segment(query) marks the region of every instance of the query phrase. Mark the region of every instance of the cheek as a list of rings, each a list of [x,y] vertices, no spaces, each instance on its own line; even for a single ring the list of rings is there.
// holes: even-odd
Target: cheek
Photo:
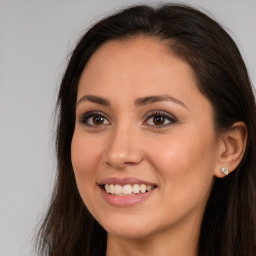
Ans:
[[[171,169],[174,173],[186,172],[190,169],[199,166],[213,166],[216,152],[216,147],[214,146],[214,142],[212,138],[208,138],[204,140],[204,138],[198,139],[194,139],[190,137],[176,137],[174,136],[169,138],[164,138],[161,140],[155,141],[154,144],[149,143],[155,147],[148,147],[150,152],[151,158],[154,161],[164,169]]]
[[[75,176],[76,181],[79,192],[85,204],[89,206],[91,201],[93,197],[92,198],[93,191],[96,185],[96,169],[99,162],[99,158],[97,153],[98,149],[95,143],[92,143],[90,139],[85,136],[78,131],[75,131],[73,137],[71,145],[71,159]]]
[[[99,153],[100,148],[99,143],[97,143],[89,136],[85,136],[83,132],[78,129],[77,128],[74,133],[71,145],[71,158],[74,171],[77,176],[86,176],[90,175],[95,172],[93,172],[93,166],[95,171],[95,165],[98,163],[100,152]]]
[[[167,188],[166,193],[175,194],[176,198],[184,199],[189,198],[193,195],[199,196],[199,201],[208,194],[213,180],[216,157],[216,143],[213,134],[206,134],[202,136],[185,136],[185,134],[180,134],[183,136],[176,135],[168,138],[164,138],[155,143],[154,149],[149,152],[151,164],[153,165],[155,170],[157,170],[159,178],[162,179]],[[200,199],[200,194],[203,197]]]

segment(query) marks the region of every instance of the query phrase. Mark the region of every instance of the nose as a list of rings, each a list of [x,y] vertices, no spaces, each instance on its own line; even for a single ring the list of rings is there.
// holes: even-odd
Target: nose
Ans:
[[[143,159],[143,153],[142,149],[138,146],[138,132],[135,131],[128,127],[117,127],[112,130],[109,136],[108,143],[103,154],[103,160],[105,164],[114,168],[118,169],[122,169],[128,166],[135,165],[139,164]]]

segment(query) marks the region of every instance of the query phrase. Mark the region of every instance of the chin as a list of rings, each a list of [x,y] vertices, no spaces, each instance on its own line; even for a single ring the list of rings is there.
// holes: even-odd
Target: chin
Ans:
[[[150,223],[149,221],[148,223],[139,218],[138,220],[137,216],[135,221],[131,216],[130,218],[125,220],[126,219],[120,218],[118,221],[116,217],[115,220],[100,223],[109,235],[128,239],[144,239],[150,236],[154,233],[154,229]]]
[[[146,239],[152,235],[154,233],[147,230],[135,228],[132,227],[132,228],[116,230],[115,229],[107,230],[107,234],[113,236],[127,239],[132,240],[141,240]]]

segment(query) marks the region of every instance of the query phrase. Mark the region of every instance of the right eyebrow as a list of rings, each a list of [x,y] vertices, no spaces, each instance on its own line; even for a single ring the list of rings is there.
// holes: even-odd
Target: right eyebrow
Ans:
[[[105,106],[109,106],[111,105],[109,100],[98,96],[90,95],[85,95],[77,101],[76,106],[77,106],[81,103],[85,101],[87,101],[91,102]]]

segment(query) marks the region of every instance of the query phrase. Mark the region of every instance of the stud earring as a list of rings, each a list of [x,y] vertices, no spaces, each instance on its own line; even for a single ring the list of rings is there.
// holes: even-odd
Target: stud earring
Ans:
[[[222,167],[221,170],[221,171],[226,177],[229,173],[229,169],[226,167]]]

